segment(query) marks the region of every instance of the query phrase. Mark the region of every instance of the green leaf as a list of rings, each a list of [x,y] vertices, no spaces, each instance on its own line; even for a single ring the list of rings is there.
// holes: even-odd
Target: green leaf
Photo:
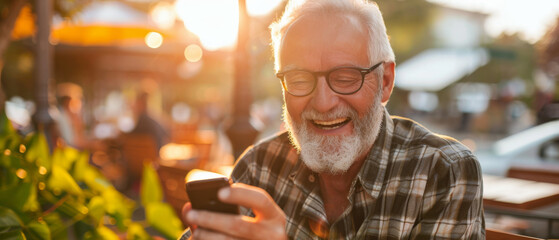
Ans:
[[[180,220],[175,213],[172,207],[168,204],[160,202],[153,202],[145,205],[146,213],[146,218],[149,224],[157,230],[168,238],[177,239],[180,235],[184,229]]]
[[[22,223],[18,215],[8,208],[0,206],[0,239],[25,239],[22,230]]]
[[[62,168],[67,171],[71,168],[73,164],[78,158],[80,154],[78,150],[71,147],[65,147],[61,148],[57,148],[54,152],[52,158],[53,165],[58,166]]]
[[[100,238],[98,239],[109,240],[119,240],[119,239],[118,235],[108,228],[104,226],[101,226],[97,228],[97,232]]]
[[[82,191],[73,178],[65,169],[57,165],[53,165],[52,172],[49,179],[47,184],[48,188],[55,192],[65,191],[70,194],[80,196],[82,195]]]
[[[23,206],[23,210],[26,211],[36,211],[40,209],[38,200],[37,199],[37,188],[33,185],[35,184],[30,183],[30,190],[27,200]]]
[[[25,182],[13,185],[1,190],[0,191],[0,205],[8,207],[18,212],[22,212],[25,210],[24,207],[26,203],[30,202],[30,196],[34,196],[34,199],[31,199],[31,202],[34,201],[36,202],[36,194],[32,195],[32,191],[34,191],[34,185],[30,182]]]
[[[0,154],[4,154],[5,149],[9,149],[13,155],[15,153],[19,153],[18,150],[19,150],[19,146],[22,142],[22,138],[13,128],[10,121],[6,119],[7,123],[0,123],[0,145],[1,149]],[[0,121],[2,121],[1,118]]]
[[[110,229],[102,225],[98,227],[93,229],[89,229],[85,231],[80,234],[78,234],[78,238],[80,239],[87,240],[119,240],[119,238],[117,234]]]
[[[26,225],[27,230],[24,230],[25,235],[28,239],[37,240],[49,240],[51,239],[51,235],[50,230],[48,226],[45,222],[33,221]]]
[[[88,187],[92,189],[98,193],[102,193],[108,189],[113,187],[97,170],[91,167],[89,167],[84,169],[83,181],[85,182]]]
[[[89,210],[85,204],[84,199],[80,198],[68,198],[57,210],[76,220],[80,220],[84,219],[89,212]]]
[[[0,232],[0,239],[5,240],[26,240],[26,238],[23,232],[24,231],[19,230],[18,231]]]
[[[3,136],[7,135],[14,134],[16,133],[10,121],[4,111],[2,111],[2,112],[0,115],[0,135]]]
[[[125,221],[130,219],[134,205],[133,201],[126,198],[119,192],[113,188],[109,188],[101,194],[105,202],[105,209],[107,213],[113,217],[116,221],[117,226],[121,229],[125,229]]]
[[[45,167],[48,172],[52,171],[51,170],[51,164],[48,144],[46,138],[42,132],[38,132],[40,133],[33,134],[29,143],[28,148],[26,152],[25,157],[28,161],[35,161],[38,167]]]
[[[148,233],[144,230],[143,226],[137,223],[131,223],[128,227],[126,238],[128,240],[147,240],[152,239]]]
[[[96,223],[101,224],[102,219],[105,214],[105,201],[102,197],[98,196],[93,196],[95,197],[91,198],[88,204],[89,213],[88,214],[94,219]]]
[[[0,232],[2,232],[6,229],[13,228],[21,228],[22,224],[20,219],[17,214],[14,213],[11,209],[1,206],[0,207]]]
[[[61,217],[59,213],[55,211],[56,212],[52,212],[42,218],[48,224],[51,233],[52,239],[61,240],[67,240],[68,238],[68,233],[67,228]]]
[[[10,149],[11,147],[11,143],[20,139],[19,135],[17,133],[14,129],[10,121],[7,117],[4,112],[1,112],[0,115],[0,154],[4,155],[3,154],[4,149]]]
[[[91,168],[88,161],[89,161],[89,154],[86,152],[81,152],[77,157],[76,161],[74,166],[73,173],[74,178],[78,181],[84,181],[86,172],[88,168]]]
[[[161,185],[158,177],[157,173],[150,163],[144,163],[143,175],[142,179],[141,188],[141,200],[143,205],[146,206],[150,203],[161,202],[163,198]]]

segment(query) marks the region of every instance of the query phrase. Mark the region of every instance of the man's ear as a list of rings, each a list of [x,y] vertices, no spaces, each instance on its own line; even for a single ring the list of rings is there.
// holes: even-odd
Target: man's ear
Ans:
[[[383,70],[382,89],[382,96],[381,100],[383,104],[387,103],[391,95],[394,86],[395,70],[395,63],[393,62],[386,62],[383,64],[384,72]]]

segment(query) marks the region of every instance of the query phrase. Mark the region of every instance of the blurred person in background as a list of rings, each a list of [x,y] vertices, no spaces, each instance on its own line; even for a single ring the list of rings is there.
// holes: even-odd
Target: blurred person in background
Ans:
[[[133,107],[134,115],[136,118],[136,125],[130,133],[133,134],[141,134],[150,136],[155,142],[157,149],[159,149],[165,144],[169,142],[170,136],[166,128],[165,128],[154,118],[149,114],[148,107],[149,94],[145,91],[141,91],[136,97]]]
[[[395,75],[395,59],[378,5],[362,0],[310,0],[289,2],[281,19],[271,26],[277,74],[283,86],[285,132],[260,142],[246,150],[237,162],[231,176],[234,184],[219,191],[218,195],[221,201],[242,206],[240,216],[192,209],[188,202],[184,207],[183,212],[191,229],[187,229],[182,238],[209,239],[235,238],[260,239],[485,239],[485,223],[482,204],[482,180],[480,167],[475,156],[457,140],[431,132],[412,120],[389,115],[385,107],[393,90]]]
[[[60,136],[66,145],[79,149],[89,149],[91,141],[87,137],[85,131],[85,127],[82,114],[83,98],[83,92],[81,87],[73,83],[62,83],[57,86],[58,106],[59,114],[55,118],[60,135]]]

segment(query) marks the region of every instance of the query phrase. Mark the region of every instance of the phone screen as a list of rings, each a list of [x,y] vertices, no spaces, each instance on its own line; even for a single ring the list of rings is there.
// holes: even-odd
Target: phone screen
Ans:
[[[226,177],[221,177],[219,178],[213,178],[186,182],[186,188],[187,194],[190,200],[193,209],[204,210],[224,213],[237,214],[240,212],[238,206],[222,202],[218,199],[217,194],[218,190],[222,188],[231,185]]]

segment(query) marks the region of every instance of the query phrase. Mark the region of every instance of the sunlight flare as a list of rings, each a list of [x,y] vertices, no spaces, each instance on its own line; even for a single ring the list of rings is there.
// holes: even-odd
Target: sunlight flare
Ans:
[[[177,15],[183,22],[186,28],[198,37],[203,47],[207,50],[214,51],[220,49],[233,47],[236,44],[239,20],[238,5],[237,1],[225,0],[213,0],[209,1],[189,0],[177,0],[175,4],[175,8]]]

